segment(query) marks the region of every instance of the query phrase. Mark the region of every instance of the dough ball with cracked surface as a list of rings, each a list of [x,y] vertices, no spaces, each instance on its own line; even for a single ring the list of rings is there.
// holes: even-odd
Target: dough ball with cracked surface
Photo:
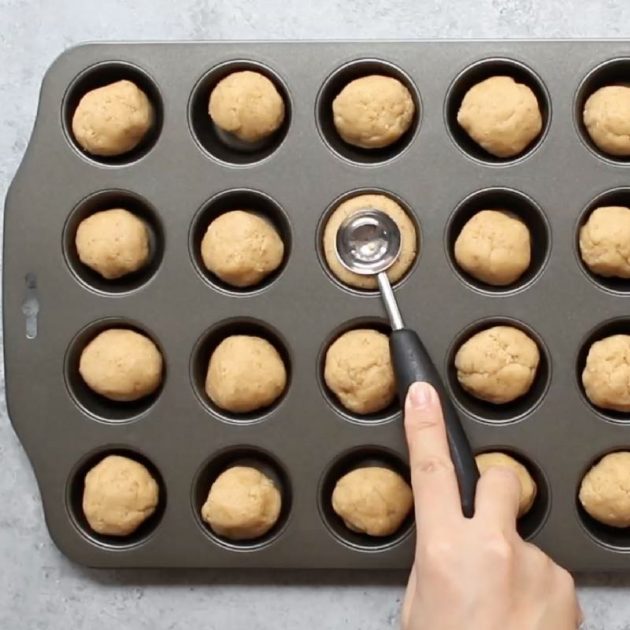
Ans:
[[[602,339],[593,343],[589,349],[584,370],[582,374],[582,382],[587,396],[592,403],[601,408],[624,412],[630,412],[630,335],[616,334]]]
[[[326,352],[324,378],[327,385],[345,408],[355,413],[362,414],[376,413],[388,407],[393,401],[396,395],[395,382],[387,335],[372,329],[356,329],[344,333],[333,342]]]
[[[495,404],[504,404],[515,400],[528,392],[534,381],[540,359],[539,347],[527,334],[515,327],[499,325],[484,330],[474,335],[463,344],[456,353],[455,360],[458,381],[466,391],[476,398]]]
[[[531,239],[528,227],[519,217],[502,210],[480,210],[465,224],[455,242],[454,251],[455,258],[460,267],[476,279],[494,286],[505,286],[513,283],[528,269],[531,259]]]
[[[255,143],[266,139],[279,129],[285,119],[285,103],[280,93],[272,81],[261,73],[247,70],[232,73],[220,80],[211,92],[208,111],[213,123],[221,130],[234,136],[239,140],[248,143]]]
[[[583,121],[590,137],[597,147],[604,152],[610,155],[623,157],[630,156],[630,86],[624,85],[613,85],[600,88],[588,97],[584,107]]]
[[[80,261],[108,280],[117,279],[143,268],[149,260],[150,252],[149,230],[145,222],[132,213],[124,209],[116,208],[97,212],[82,220],[77,229],[75,243]]]
[[[285,389],[287,381],[286,367],[280,355],[274,346],[264,338],[247,335],[232,335],[223,340],[212,353],[206,377],[205,390],[211,401],[220,408],[233,413],[247,413],[270,406],[281,396]]]
[[[630,452],[620,451],[606,455],[590,469],[583,479],[580,487],[579,496],[580,503],[591,517],[602,523],[612,527],[621,528],[630,527]]]
[[[72,132],[77,142],[84,150],[93,155],[104,156],[118,156],[131,151],[139,145],[154,124],[155,115],[153,106],[145,93],[131,81],[122,80],[89,91],[81,99],[72,117]]]
[[[493,76],[472,86],[465,95],[457,115],[457,121],[473,140],[489,153],[497,157],[504,158],[513,157],[523,152],[542,131],[542,116],[536,95],[529,86],[517,82],[510,76]]]
[[[95,392],[111,400],[125,402],[136,401],[155,392],[161,384],[163,369],[163,358],[155,343],[144,335],[129,329],[112,328],[101,332],[85,347],[80,356],[79,371],[86,384]]]
[[[476,461],[479,471],[482,475],[491,468],[496,467],[507,468],[515,472],[519,480],[521,490],[519,503],[518,518],[522,517],[529,512],[533,505],[537,494],[537,485],[527,468],[516,459],[502,452],[487,452],[476,456]]]
[[[367,290],[373,290],[378,288],[376,277],[356,274],[345,268],[337,258],[335,244],[337,233],[341,225],[348,217],[367,209],[375,209],[386,213],[397,225],[400,231],[401,239],[401,248],[398,258],[388,270],[387,275],[392,283],[399,281],[409,270],[413,264],[418,252],[416,229],[413,222],[406,212],[399,204],[389,197],[381,194],[362,194],[348,199],[337,206],[331,214],[324,228],[323,239],[324,256],[329,269],[338,280],[352,287]]]
[[[354,469],[338,480],[332,493],[332,505],[336,514],[342,518],[346,526],[352,531],[378,537],[393,535],[400,527],[412,508],[413,498],[411,489],[406,481],[397,473],[385,467],[368,466]]]
[[[604,277],[630,278],[630,208],[618,206],[598,207],[591,213],[586,222],[580,229],[579,238],[580,253],[583,261],[592,272]]]
[[[206,268],[228,284],[239,288],[250,287],[258,284],[281,265],[284,255],[284,242],[271,222],[255,213],[241,210],[234,210],[222,214],[211,222],[201,242],[201,256]]]
[[[212,485],[206,501],[202,507],[202,518],[217,535],[233,540],[248,540],[258,538],[267,533],[277,522],[281,511],[282,501],[281,493],[272,480],[256,468],[245,466],[232,466],[219,475]]]
[[[159,486],[145,466],[130,458],[117,455],[108,455],[88,472],[85,478],[82,505],[83,512],[92,530],[102,535],[119,536],[126,536],[131,534],[147,519],[155,512],[159,501]]]
[[[367,149],[382,148],[393,144],[411,127],[415,112],[415,105],[411,94],[407,87],[397,79],[382,75],[369,75],[354,80],[347,84],[335,98],[332,105],[334,123],[337,131],[344,141],[352,145]]]

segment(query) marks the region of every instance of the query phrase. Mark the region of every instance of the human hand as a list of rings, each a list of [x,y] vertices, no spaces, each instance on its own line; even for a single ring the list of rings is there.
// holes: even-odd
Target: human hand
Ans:
[[[523,541],[516,529],[520,484],[514,472],[505,468],[491,468],[480,478],[477,489],[474,518],[468,519],[462,515],[458,487],[449,451],[445,427],[438,395],[427,383],[416,383],[410,388],[405,405],[405,426],[410,456],[411,477],[415,501],[417,543],[414,563],[409,579],[402,612],[403,630],[575,630],[581,622],[581,614],[572,577],[535,546]]]

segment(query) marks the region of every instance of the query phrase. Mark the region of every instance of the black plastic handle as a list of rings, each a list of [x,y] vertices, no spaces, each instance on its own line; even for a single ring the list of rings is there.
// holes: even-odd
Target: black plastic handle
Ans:
[[[469,441],[453,404],[446,392],[436,368],[419,337],[413,330],[401,329],[392,332],[390,336],[390,346],[400,399],[403,405],[410,385],[418,380],[430,383],[437,391],[442,404],[450,451],[458,482],[460,492],[462,511],[465,517],[472,517],[474,513],[475,492],[479,474]]]

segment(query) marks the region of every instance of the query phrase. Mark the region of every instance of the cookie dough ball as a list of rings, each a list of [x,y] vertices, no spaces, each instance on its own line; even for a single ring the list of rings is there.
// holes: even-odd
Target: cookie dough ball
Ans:
[[[236,210],[222,214],[211,222],[201,244],[202,259],[207,269],[225,282],[236,287],[249,287],[259,283],[281,265],[284,254],[284,244],[274,226],[267,220],[252,212]]]
[[[476,456],[476,461],[479,471],[482,475],[489,469],[495,467],[509,468],[515,472],[520,482],[521,490],[519,503],[518,518],[522,517],[529,512],[533,505],[537,494],[537,485],[526,467],[514,458],[506,454],[499,452],[488,452]]]
[[[233,466],[221,474],[212,485],[206,501],[202,508],[202,518],[216,534],[232,540],[250,540],[264,535],[277,523],[280,514],[282,501],[280,492],[271,479],[255,468],[244,466]]]
[[[271,80],[262,74],[251,71],[238,71],[230,74],[221,80],[211,92],[208,111],[213,122],[218,128],[244,142],[254,143],[263,140],[273,134],[282,125],[285,115],[285,105],[282,97]]]
[[[593,273],[606,277],[630,278],[630,208],[614,206],[596,208],[580,230],[579,243],[582,260]]]
[[[384,212],[392,218],[399,228],[401,236],[401,247],[399,257],[386,273],[392,283],[399,281],[408,271],[412,265],[417,255],[417,237],[415,227],[411,219],[399,204],[387,196],[375,194],[366,194],[353,197],[341,203],[332,213],[326,224],[323,235],[324,256],[327,264],[334,276],[342,282],[358,289],[373,290],[378,287],[376,278],[372,276],[365,276],[353,273],[344,267],[337,258],[335,246],[336,236],[339,228],[346,218],[367,209],[375,209]]]
[[[117,156],[128,152],[137,147],[154,124],[154,109],[146,94],[131,81],[122,80],[87,92],[81,99],[74,113],[72,121],[72,132],[78,144],[90,154],[101,156]]]
[[[587,355],[586,364],[582,376],[582,380],[586,395],[593,404],[601,408],[624,412],[630,412],[630,335],[619,334],[604,338],[592,344]]]
[[[542,131],[542,117],[536,96],[529,86],[517,82],[509,76],[493,76],[471,87],[464,97],[457,115],[457,121],[473,140],[489,153],[497,157],[504,158],[514,157],[524,151],[528,146]]]
[[[454,250],[455,259],[461,268],[476,279],[494,286],[506,286],[516,281],[528,269],[531,259],[531,250],[530,233],[526,224],[516,216],[508,212],[500,210],[481,210],[466,223],[456,240]]]
[[[460,347],[455,357],[455,363],[458,381],[467,392],[479,399],[496,404],[504,404],[515,400],[528,392],[534,381],[540,359],[539,350],[536,343],[527,335],[519,329],[509,326],[495,326],[475,334]]]
[[[148,337],[128,329],[108,329],[98,335],[86,346],[81,354],[79,365],[79,372],[86,384],[95,392],[111,400],[118,401],[136,401],[155,392],[161,384],[163,367],[162,355],[154,343]]]
[[[145,222],[125,209],[111,209],[97,212],[80,222],[76,233],[75,244],[80,261],[105,278],[109,280],[117,279],[143,268],[148,262],[150,253],[149,242],[149,231]]]
[[[371,75],[354,80],[347,84],[334,100],[332,106],[334,123],[337,131],[344,141],[352,145],[367,149],[382,148],[390,145],[397,141],[411,126],[415,112],[415,106],[410,92],[405,85],[395,78],[381,75]]]
[[[280,355],[271,343],[260,337],[244,335],[236,335],[225,338],[211,354],[205,385],[206,392],[211,401],[220,408],[233,413],[248,413],[268,406],[275,402],[285,390],[287,379],[286,368]]]
[[[362,414],[376,413],[388,407],[393,401],[396,394],[394,374],[390,354],[388,336],[373,329],[356,329],[343,334],[333,342],[326,352],[324,376],[326,384],[346,409],[355,413]]]
[[[596,146],[601,150],[609,155],[625,157],[630,155],[630,86],[614,85],[601,88],[592,94],[586,101],[583,114],[583,120],[589,135]]]
[[[622,451],[609,454],[605,456],[589,470],[582,481],[579,493],[579,499],[586,512],[593,518],[602,523],[612,527],[624,528],[630,527],[630,452]]]
[[[413,500],[411,488],[399,474],[387,468],[374,466],[357,468],[346,474],[336,483],[332,496],[332,505],[335,513],[341,517],[348,528],[355,532],[377,537],[392,535],[398,530],[412,508]]]
[[[128,536],[156,511],[159,499],[159,486],[145,466],[129,458],[112,454],[102,460],[87,473],[85,480],[82,507],[85,516],[92,530],[99,534],[113,536]]]

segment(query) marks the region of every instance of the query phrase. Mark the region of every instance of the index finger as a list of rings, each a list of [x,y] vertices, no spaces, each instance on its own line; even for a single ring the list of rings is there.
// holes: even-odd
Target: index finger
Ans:
[[[434,388],[427,383],[415,383],[410,387],[405,404],[405,428],[410,458],[411,479],[414,493],[416,520],[419,533],[441,531],[446,523],[458,518],[463,518],[461,510],[459,489],[449,449],[445,425],[438,395]]]

